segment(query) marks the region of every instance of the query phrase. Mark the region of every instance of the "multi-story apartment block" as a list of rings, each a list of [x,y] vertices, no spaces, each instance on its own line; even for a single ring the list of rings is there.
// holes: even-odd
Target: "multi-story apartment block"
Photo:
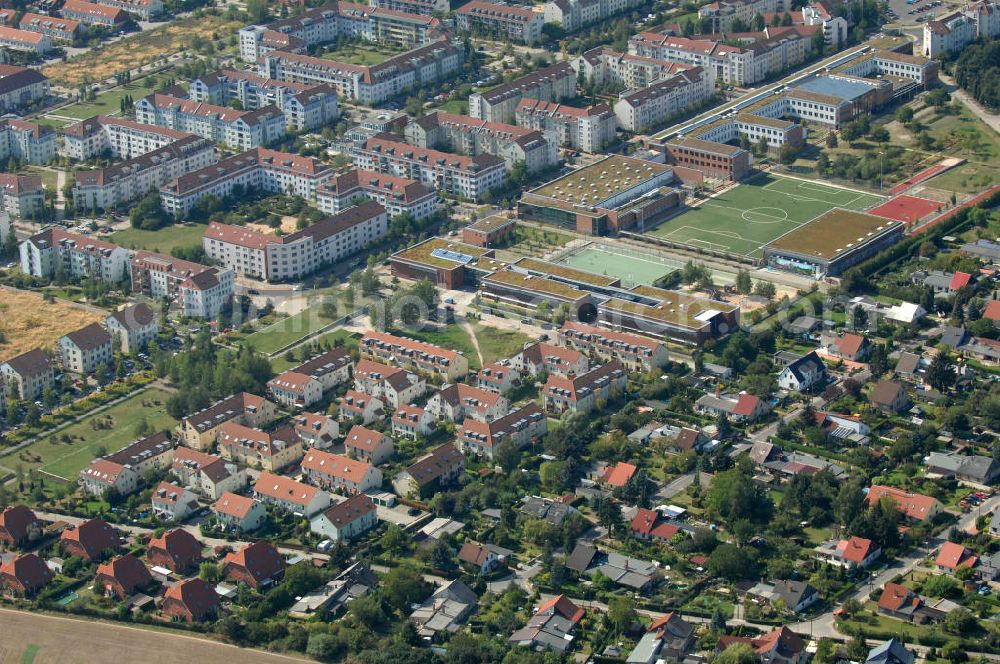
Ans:
[[[519,162],[524,164],[529,174],[555,166],[558,159],[557,146],[547,140],[541,132],[513,125],[479,120],[466,116],[437,111],[413,121],[405,127],[406,142],[424,148],[435,148],[470,156],[486,154],[502,158],[509,169]]]
[[[308,48],[344,37],[402,48],[412,48],[426,43],[437,37],[441,28],[440,20],[430,15],[430,11],[408,12],[343,2],[335,2],[307,10],[297,16],[279,20],[265,25],[251,25],[239,30],[241,60],[255,64],[262,55],[277,49],[301,53]]]
[[[670,119],[703,105],[711,98],[715,91],[714,79],[709,72],[699,67],[694,67],[667,78],[660,80],[645,87],[631,90],[620,95],[614,109],[619,125],[622,129],[636,133],[661,125]]]
[[[75,184],[73,188],[73,199],[75,207],[80,210],[105,210],[115,208],[137,200],[149,193],[157,191],[161,186],[193,171],[197,171],[217,162],[218,156],[214,144],[209,140],[193,135],[187,135],[170,144],[125,161],[100,169],[74,172]]]
[[[364,146],[355,148],[353,152],[354,165],[360,169],[379,172],[418,181],[432,188],[470,200],[480,200],[485,194],[502,186],[507,176],[507,170],[503,160],[492,155],[464,156],[410,145],[388,134],[379,134],[367,141]]]
[[[36,348],[9,359],[0,365],[0,374],[3,378],[7,399],[36,400],[54,381],[54,369],[50,356],[40,349]]]
[[[65,0],[60,12],[64,18],[76,20],[85,25],[98,25],[113,29],[128,22],[130,18],[127,12],[116,8],[81,0]]]
[[[406,404],[401,404],[395,410],[390,418],[393,436],[415,441],[421,436],[431,436],[435,429],[434,415],[423,407]]]
[[[428,400],[426,408],[436,419],[442,419],[456,423],[468,418],[483,421],[491,421],[499,418],[510,409],[509,401],[499,393],[460,383],[454,383],[443,387],[439,392]]]
[[[190,98],[198,102],[221,106],[228,106],[237,101],[244,110],[257,110],[273,105],[284,113],[286,127],[292,130],[310,130],[330,124],[339,117],[339,107],[335,89],[328,85],[308,85],[267,79],[249,71],[226,69],[205,75],[192,80],[189,89]]]
[[[43,210],[45,203],[45,190],[41,178],[37,176],[25,176],[6,173],[0,173],[0,209],[12,217],[34,217]]]
[[[207,266],[173,257],[141,250],[131,256],[131,278],[133,291],[155,298],[165,298],[171,301],[185,317],[213,319],[231,303],[235,278],[235,273],[230,269]]]
[[[50,129],[34,123],[15,118],[8,118],[0,121],[0,160],[14,159],[31,164],[46,164],[52,161],[56,155],[56,133]]]
[[[320,210],[328,214],[336,214],[351,206],[359,199],[368,199],[383,206],[391,219],[402,214],[408,214],[418,221],[431,216],[437,212],[441,201],[436,191],[417,181],[385,174],[357,169],[352,169],[331,178],[318,189],[317,196],[317,205]]]
[[[15,51],[24,51],[42,55],[54,49],[52,39],[47,35],[38,32],[9,27],[0,26],[0,45]]]
[[[354,370],[354,387],[355,391],[378,399],[382,404],[387,405],[394,409],[400,405],[409,403],[423,395],[427,387],[425,381],[417,375],[396,367],[389,366],[369,360],[360,360]],[[352,394],[349,390],[348,395],[341,404],[342,408]]]
[[[615,51],[607,47],[596,47],[571,60],[570,63],[574,70],[587,81],[598,86],[609,84],[620,86],[629,89],[646,87],[656,82],[670,78],[695,66],[691,64]]]
[[[46,97],[49,91],[49,80],[37,70],[12,65],[0,64],[0,111],[5,113],[18,110]]]
[[[113,358],[113,349],[112,338],[108,331],[96,323],[92,323],[82,328],[62,336],[58,341],[56,347],[56,357],[65,370],[82,376],[93,375],[99,366],[104,365],[109,366]]]
[[[21,30],[35,32],[44,35],[56,41],[65,42],[73,42],[77,35],[81,33],[84,26],[76,20],[61,18],[26,12],[22,17],[18,26]]]
[[[383,236],[388,230],[388,219],[385,209],[376,203],[367,201],[334,216],[326,218],[301,231],[279,237],[241,227],[211,222],[205,232],[202,245],[209,257],[240,274],[273,281],[299,278],[358,252],[371,242]]]
[[[400,96],[408,91],[427,87],[450,77],[462,67],[465,52],[462,46],[445,38],[441,38],[371,66],[358,65],[277,50],[261,56],[259,60],[259,74],[273,79],[309,84],[330,84],[340,97],[372,105]]]
[[[558,23],[566,33],[574,32],[585,26],[598,22],[631,9],[640,5],[639,0],[550,0],[543,5],[544,23]]]
[[[113,158],[125,160],[133,159],[194,135],[189,133],[155,125],[142,124],[127,119],[108,116],[95,116],[68,126],[63,129],[64,142],[62,152],[65,156],[82,161],[87,160],[109,153]]]
[[[824,35],[824,43],[826,47],[834,51],[839,50],[846,41],[850,25],[844,17],[832,14],[829,10],[828,3],[815,2],[801,8],[802,24],[809,26],[820,25]]]
[[[241,491],[247,485],[247,472],[231,462],[227,462],[220,457],[182,446],[175,449],[170,471],[189,488],[212,500],[218,500],[224,493]]]
[[[457,351],[394,335],[369,330],[359,342],[359,351],[361,355],[377,362],[388,363],[415,371],[437,376],[450,383],[467,376],[469,369],[468,360]]]
[[[215,443],[220,428],[224,423],[232,421],[247,427],[258,428],[274,419],[277,414],[277,406],[262,397],[245,392],[241,392],[230,396],[184,418],[177,426],[178,436],[187,446],[197,450],[209,449]]]
[[[786,5],[784,0],[719,0],[700,7],[699,16],[703,21],[707,20],[711,22],[710,32],[716,33],[733,32],[734,23],[738,21],[745,26],[750,26],[757,13],[761,15],[785,11]]]
[[[292,427],[287,424],[272,432],[265,432],[259,429],[241,425],[233,421],[227,421],[219,427],[218,437],[219,453],[223,458],[242,465],[273,472],[298,462],[303,457],[304,451],[303,443]]]
[[[539,41],[545,20],[542,12],[536,12],[529,8],[494,3],[481,0],[473,0],[460,7],[456,13],[457,25],[460,31],[472,33],[483,37],[499,39],[529,45],[533,45]]]
[[[162,0],[96,0],[96,4],[113,8],[135,15],[144,21],[148,21],[159,16],[163,13],[164,9]]]
[[[492,122],[509,123],[513,122],[518,104],[523,98],[552,102],[559,102],[574,97],[576,93],[577,74],[568,63],[563,62],[540,70],[482,93],[472,93],[469,98],[469,113],[471,117]]]
[[[316,201],[318,188],[333,176],[334,171],[318,160],[292,153],[275,151],[263,148],[255,148],[212,164],[207,168],[184,174],[160,187],[161,203],[165,211],[179,218],[186,216],[200,199],[210,194],[222,200],[242,191],[261,191],[301,197],[310,201]]]
[[[323,395],[322,384],[315,378],[295,371],[289,370],[281,373],[268,381],[267,385],[269,397],[276,402],[288,408],[300,408],[307,407],[321,400]]]
[[[617,120],[612,110],[605,104],[600,104],[586,108],[578,108],[558,103],[526,98],[522,98],[516,107],[515,116],[515,123],[519,126],[541,131],[548,141],[555,145],[577,149],[586,152],[596,153],[615,140]]]
[[[630,54],[661,60],[667,60],[695,65],[714,73],[715,77],[733,85],[744,86],[756,83],[766,78],[771,72],[767,69],[763,60],[755,58],[755,51],[748,47],[738,46],[707,39],[695,39],[649,32],[633,36],[629,42],[629,50]]]
[[[987,0],[982,0],[971,3],[964,8],[934,20],[928,20],[923,29],[923,37],[922,54],[932,58],[942,54],[957,51],[978,38],[992,39],[1000,35],[1000,6]]]
[[[492,459],[497,446],[506,441],[518,447],[524,447],[545,434],[547,430],[547,418],[535,403],[531,402],[499,418],[488,421],[483,421],[467,418],[463,422],[456,434],[461,451],[467,455],[471,454]]]
[[[369,0],[369,5],[375,8],[388,9],[401,12],[416,14],[420,14],[429,16],[435,13],[442,14],[446,13],[450,11],[450,6],[447,0]]]
[[[232,108],[200,103],[194,100],[155,92],[136,103],[135,114],[137,122],[166,127],[192,133],[235,150],[247,150],[266,145],[282,137],[286,132],[284,115],[278,107],[270,106],[250,111],[237,110]]]
[[[561,346],[606,360],[618,360],[626,370],[645,372],[665,365],[669,360],[669,354],[663,343],[652,338],[635,334],[617,332],[579,322],[567,321],[558,332],[558,341]]]
[[[128,251],[120,247],[98,239],[79,235],[54,227],[49,227],[22,242],[20,246],[21,270],[26,274],[42,278],[52,277],[59,271],[72,278],[93,278],[109,283],[118,283],[125,278],[128,267]]]
[[[345,348],[341,347],[324,352],[290,370],[314,379],[319,382],[322,390],[326,392],[350,380],[353,361],[349,352]]]
[[[598,400],[605,400],[616,393],[621,394],[625,389],[627,378],[624,367],[615,359],[582,375],[564,377],[554,375],[550,376],[543,390],[543,402],[546,412],[561,413],[567,410],[578,412],[586,412],[595,407]]]
[[[509,359],[510,366],[519,373],[531,376],[536,376],[542,372],[565,376],[572,374],[582,374],[589,370],[589,357],[581,351],[566,347],[553,345],[545,342],[538,342],[526,346],[519,352]]]
[[[125,354],[134,353],[148,346],[156,337],[159,331],[159,317],[153,309],[144,303],[140,302],[123,308],[107,316],[105,320],[105,326],[111,335],[119,351]]]

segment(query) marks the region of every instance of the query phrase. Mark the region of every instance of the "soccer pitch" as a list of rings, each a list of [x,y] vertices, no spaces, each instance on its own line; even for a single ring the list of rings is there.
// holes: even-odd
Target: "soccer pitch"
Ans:
[[[763,247],[775,239],[834,208],[862,211],[880,203],[885,199],[877,195],[769,174],[738,186],[683,212],[647,232],[649,235],[698,248],[754,257],[761,256]]]
[[[556,263],[588,272],[619,278],[625,288],[637,285],[651,285],[658,279],[683,267],[683,262],[663,258],[650,254],[615,250],[597,245],[588,245],[581,250],[564,256],[555,260]]]

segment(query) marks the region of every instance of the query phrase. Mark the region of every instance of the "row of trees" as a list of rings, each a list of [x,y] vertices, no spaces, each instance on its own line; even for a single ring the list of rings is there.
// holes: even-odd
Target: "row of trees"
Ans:
[[[956,82],[981,104],[993,109],[1000,108],[1000,42],[990,40],[969,45],[965,48],[955,64],[954,73]]]

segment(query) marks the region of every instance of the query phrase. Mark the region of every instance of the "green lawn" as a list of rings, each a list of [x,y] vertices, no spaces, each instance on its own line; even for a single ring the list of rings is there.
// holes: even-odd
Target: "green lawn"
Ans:
[[[243,345],[251,346],[258,351],[265,354],[271,354],[330,324],[331,320],[320,316],[317,309],[308,308],[299,313],[282,319],[251,334],[242,341]]]
[[[21,170],[21,175],[36,175],[42,178],[43,184],[45,187],[53,191],[56,191],[58,187],[58,176],[55,171],[37,166],[28,166]]]
[[[143,230],[131,228],[113,233],[108,240],[118,245],[130,249],[143,249],[169,255],[175,247],[201,246],[205,225],[188,223],[173,225],[154,231]]]
[[[475,325],[473,328],[484,362],[488,363],[507,358],[515,354],[523,348],[525,344],[533,341],[528,336],[515,331]]]
[[[691,246],[749,256],[761,256],[763,246],[836,207],[854,210],[865,210],[881,202],[881,197],[861,192],[833,187],[816,182],[766,175],[751,182],[738,185],[723,194],[704,201],[657,226],[648,234]]]
[[[444,326],[415,330],[408,329],[404,332],[394,332],[400,335],[460,352],[467,358],[470,370],[477,371],[482,367],[475,348],[465,328],[457,324],[450,324]]]
[[[130,93],[135,101],[150,91],[140,87],[131,84],[98,94],[95,100],[75,103],[56,110],[50,114],[60,117],[74,118],[80,120],[86,119],[95,115],[118,115],[120,111],[120,101]]]
[[[32,119],[32,121],[40,125],[49,127],[56,131],[61,130],[67,126],[74,123],[75,121],[52,118],[45,116],[40,116]]]
[[[338,339],[343,341],[344,347],[349,349],[356,348],[358,344],[358,336],[342,328],[318,336],[315,340],[316,344],[329,343],[332,347]],[[280,354],[271,359],[271,366],[275,373],[279,373],[287,370],[302,363],[301,360],[290,361],[285,359],[285,355]]]
[[[926,186],[938,189],[960,193],[976,193],[993,184],[995,180],[995,169],[989,165],[971,162],[967,162],[927,181]]]
[[[170,393],[158,388],[147,388],[136,393],[111,408],[86,418],[32,444],[27,450],[30,455],[41,457],[41,471],[73,481],[79,472],[97,456],[101,447],[108,453],[117,451],[136,439],[135,426],[142,418],[156,431],[170,429],[176,425],[176,421],[166,413],[165,405]],[[110,427],[97,429],[92,426],[93,421],[107,421],[110,417]],[[70,436],[71,443],[51,442],[53,437],[61,439],[64,435]],[[40,465],[36,462],[25,464],[27,466]]]
[[[467,100],[458,99],[456,100],[450,100],[437,107],[440,111],[448,113],[465,115],[468,114],[468,104]]]

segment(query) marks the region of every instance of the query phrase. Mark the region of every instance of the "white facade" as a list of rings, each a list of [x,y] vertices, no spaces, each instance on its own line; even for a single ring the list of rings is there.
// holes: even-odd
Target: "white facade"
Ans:
[[[157,93],[141,99],[135,106],[135,117],[139,123],[156,125],[194,134],[236,150],[247,150],[266,145],[282,137],[286,131],[284,115],[278,108],[272,106],[252,111],[241,111]]]
[[[125,278],[129,260],[127,250],[117,246],[97,239],[70,233],[58,228],[50,227],[23,241],[20,246],[21,271],[36,277],[46,278],[54,276],[58,270],[73,278],[89,277],[109,283],[118,283]]]

